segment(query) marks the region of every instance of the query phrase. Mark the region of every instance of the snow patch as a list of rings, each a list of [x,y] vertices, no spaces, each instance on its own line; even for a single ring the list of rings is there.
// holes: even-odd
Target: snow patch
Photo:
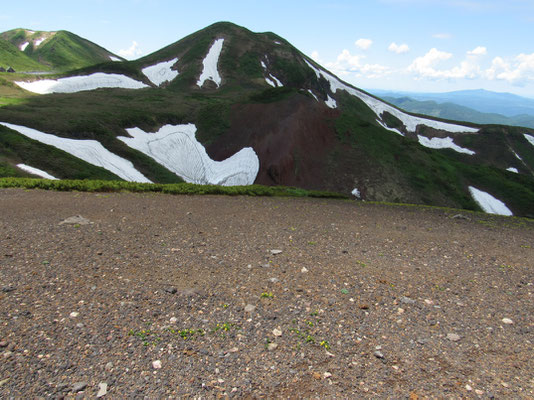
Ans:
[[[516,173],[518,173],[520,172],[516,169],[518,168],[510,167],[505,170]]]
[[[319,101],[317,97],[311,90],[312,89],[308,89],[308,93],[309,93],[314,97],[316,101]]]
[[[19,46],[21,47],[19,47],[21,51],[24,51],[27,47],[29,44],[29,42],[24,42],[24,43]]]
[[[473,151],[459,146],[454,143],[452,138],[449,137],[443,138],[434,137],[430,139],[422,135],[418,135],[419,143],[425,147],[435,149],[441,149],[448,148],[457,151],[457,152],[472,155],[477,154]]]
[[[399,130],[395,128],[392,128],[388,126],[383,122],[381,120],[377,119],[376,121],[384,128],[388,130],[396,133],[402,136],[405,136],[404,133]]]
[[[267,77],[265,77],[265,81],[271,86],[273,87],[277,87],[276,83],[274,81]]]
[[[40,80],[29,82],[16,81],[15,83],[24,89],[38,94],[61,93],[72,93],[93,90],[101,88],[115,88],[138,89],[148,87],[148,85],[121,74],[94,73],[90,75],[68,77],[55,80]]]
[[[534,146],[534,137],[530,135],[526,134],[524,134],[524,136],[527,140],[531,144]]]
[[[45,179],[55,180],[59,179],[55,177],[40,169],[26,165],[27,164],[17,164],[17,167],[33,175],[39,176]]]
[[[338,90],[344,90],[350,94],[359,98],[367,104],[375,113],[381,119],[383,113],[387,112],[393,115],[403,122],[409,132],[415,132],[417,125],[425,125],[429,127],[454,133],[463,132],[478,132],[478,129],[423,118],[412,116],[401,111],[371,96],[349,86],[343,83],[332,75],[317,68],[307,60],[303,59],[307,64],[315,73],[318,79],[322,77],[329,82],[331,91],[334,93]]]
[[[327,96],[327,101],[326,99],[325,104],[329,107],[333,109],[337,108],[337,102],[332,98],[328,95]]]
[[[159,63],[142,69],[143,74],[154,84],[158,86],[166,82],[171,81],[179,75],[178,71],[171,69],[174,64],[178,61],[178,57],[168,61],[164,61]]]
[[[203,71],[197,83],[197,85],[201,88],[206,80],[211,80],[219,87],[221,82],[221,78],[217,69],[218,60],[223,46],[224,39],[217,39],[213,44],[210,49],[207,55],[203,61]]]
[[[34,42],[34,47],[36,48],[42,44],[46,39],[47,38],[43,37],[35,41]]]
[[[146,177],[136,170],[133,164],[129,161],[116,155],[105,148],[98,141],[92,140],[80,140],[64,138],[41,132],[27,127],[1,122],[0,125],[3,125],[20,133],[25,136],[45,144],[53,146],[87,162],[98,167],[102,167],[115,174],[126,181],[143,182],[151,182]]]
[[[523,161],[523,159],[514,151],[512,151],[516,158],[520,160],[521,161]]]
[[[469,190],[472,197],[483,210],[484,212],[499,215],[512,216],[513,214],[503,202],[497,199],[491,195],[476,188],[469,185]]]
[[[263,68],[268,75],[268,76],[265,77],[266,82],[270,85],[274,87],[281,87],[285,86],[281,83],[281,81],[276,78],[276,77],[267,71],[267,67],[265,63],[262,61],[260,61]]]
[[[110,55],[109,57],[111,61],[116,62],[121,62],[122,60],[120,58],[113,56]]]
[[[155,133],[148,133],[138,128],[126,129],[131,137],[117,137],[129,146],[142,152],[181,177],[189,183],[204,184],[211,184],[227,186],[253,184],[259,170],[259,159],[252,148],[246,147],[224,161],[214,161],[207,154],[203,145],[197,141],[195,135],[197,127],[193,124],[186,124],[182,125],[166,125],[162,127]]]
[[[275,44],[280,45],[281,45],[281,42],[277,41],[274,41]]]
[[[360,191],[356,188],[354,188],[351,193],[354,196],[359,199],[361,198],[361,196]]]

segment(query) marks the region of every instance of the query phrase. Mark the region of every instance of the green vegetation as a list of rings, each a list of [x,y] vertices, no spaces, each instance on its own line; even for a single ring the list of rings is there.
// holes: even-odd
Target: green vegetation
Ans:
[[[259,185],[235,186],[198,185],[189,183],[167,184],[158,184],[127,182],[123,181],[81,180],[50,180],[27,178],[12,178],[0,178],[0,188],[20,188],[65,191],[98,192],[129,192],[146,193],[150,192],[180,195],[178,194],[196,195],[215,194],[235,196],[237,195],[258,196],[303,197],[335,198],[342,199],[347,197],[337,193],[318,191],[309,191],[297,188],[278,186],[265,186]]]

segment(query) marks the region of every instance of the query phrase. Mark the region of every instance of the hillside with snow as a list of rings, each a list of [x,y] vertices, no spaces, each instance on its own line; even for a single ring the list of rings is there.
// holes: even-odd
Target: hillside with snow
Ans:
[[[106,51],[99,53],[101,62],[55,75],[19,75],[6,86],[0,86],[0,106],[4,94],[22,103],[0,108],[0,139],[0,171],[4,174],[69,177],[69,170],[51,165],[39,156],[33,159],[27,154],[42,154],[41,145],[46,145],[105,170],[121,179],[142,182],[188,182],[223,185],[283,185],[340,192],[364,200],[404,202],[483,210],[496,213],[534,216],[534,130],[450,121],[409,113],[343,81],[273,33],[256,34],[231,23],[217,23],[137,60],[125,61]],[[53,34],[25,31],[8,44],[25,57],[51,47],[59,34],[82,43],[83,39],[60,32]]]

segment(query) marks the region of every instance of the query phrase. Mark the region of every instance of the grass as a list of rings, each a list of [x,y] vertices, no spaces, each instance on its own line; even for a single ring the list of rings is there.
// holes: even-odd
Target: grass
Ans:
[[[235,196],[239,195],[256,196],[302,197],[334,198],[341,199],[348,198],[341,194],[323,191],[309,191],[297,188],[277,186],[265,186],[259,185],[237,186],[198,185],[189,183],[167,184],[161,184],[139,183],[122,181],[86,180],[51,180],[27,178],[13,178],[0,178],[0,188],[17,188],[65,191],[96,192],[126,192],[147,193],[152,192],[157,193],[191,195],[214,194]]]

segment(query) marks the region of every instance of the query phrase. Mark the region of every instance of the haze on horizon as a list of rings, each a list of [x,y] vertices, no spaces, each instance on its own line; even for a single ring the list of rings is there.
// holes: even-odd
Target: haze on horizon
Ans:
[[[286,2],[274,0],[268,4],[243,0],[229,1],[209,0],[196,4],[180,0],[117,0],[110,3],[103,0],[88,0],[82,3],[63,0],[46,2],[5,3],[0,12],[0,31],[21,28],[49,31],[64,29],[86,38],[128,59],[135,59],[153,52],[217,21],[230,21],[256,32],[272,31],[283,37],[299,49],[348,82],[362,88],[420,92],[444,92],[457,90],[478,89],[512,93],[534,98],[534,45],[530,39],[534,32],[534,2],[527,0],[510,0],[506,2],[495,0],[380,0],[358,1],[342,0],[324,1],[318,0]]]

